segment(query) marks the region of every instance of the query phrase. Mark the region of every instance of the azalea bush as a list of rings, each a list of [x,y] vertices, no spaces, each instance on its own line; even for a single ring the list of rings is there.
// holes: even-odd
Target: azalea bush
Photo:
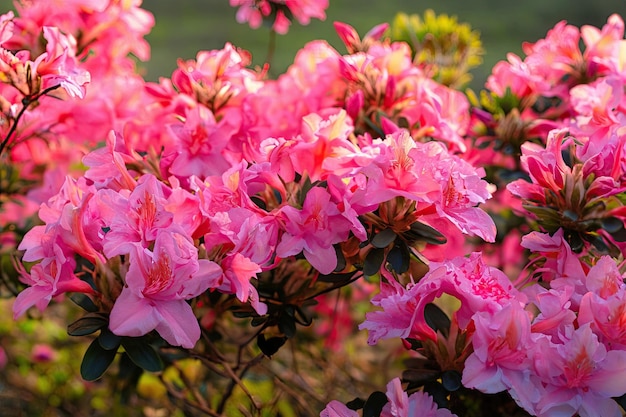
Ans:
[[[482,48],[478,34],[456,18],[427,11],[423,16],[399,14],[391,24],[382,23],[361,36],[347,23],[334,23],[345,52],[320,39],[304,45],[289,68],[275,79],[268,78],[268,65],[252,68],[250,54],[228,42],[221,50],[199,51],[195,59],[181,60],[171,76],[146,83],[136,61],[150,58],[145,38],[155,21],[137,2],[86,0],[55,4],[45,1],[23,2],[0,18],[0,174],[1,294],[14,299],[11,310],[17,323],[52,320],[68,330],[57,350],[41,341],[30,362],[50,361],[76,351],[81,365],[66,370],[56,383],[73,382],[77,398],[99,389],[113,398],[119,414],[351,416],[620,416],[626,403],[626,341],[624,337],[626,217],[626,44],[622,17],[613,14],[602,28],[558,23],[541,41],[524,44],[524,58],[512,54],[495,66],[482,91],[467,90],[470,69],[481,63]],[[267,23],[272,33],[287,34],[290,24],[325,18],[326,1],[231,0],[239,20],[255,28]],[[8,345],[0,358],[13,387],[19,379],[10,366],[17,350]],[[49,388],[22,384],[21,389],[44,396],[54,390]],[[23,357],[22,373],[43,372]],[[10,327],[0,335],[7,340],[22,329]],[[65,404],[58,394],[51,407]]]

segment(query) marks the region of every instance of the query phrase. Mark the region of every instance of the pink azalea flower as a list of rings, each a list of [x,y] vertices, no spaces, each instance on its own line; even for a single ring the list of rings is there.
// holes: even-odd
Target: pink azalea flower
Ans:
[[[538,399],[538,392],[528,388],[530,373],[529,369],[532,364],[530,353],[532,349],[530,315],[518,304],[510,304],[497,313],[477,312],[473,317],[475,331],[472,337],[473,353],[466,359],[462,382],[465,387],[477,389],[485,393],[496,393],[506,390],[510,390],[518,404],[527,407]]]
[[[328,0],[288,0],[284,1],[272,0],[230,0],[230,6],[239,6],[236,16],[237,21],[240,23],[248,22],[251,28],[255,29],[259,27],[264,19],[269,17],[273,13],[275,14],[272,27],[278,34],[287,34],[290,23],[281,7],[286,7],[293,16],[303,25],[307,25],[312,17],[322,20],[326,19],[325,10],[328,6]]]
[[[549,337],[555,343],[559,343],[570,338],[575,328],[577,317],[573,307],[571,299],[574,292],[574,287],[565,285],[562,286],[557,289],[545,289],[539,285],[532,285],[525,289],[524,293],[528,295],[530,302],[534,304],[540,312],[533,320],[531,330],[534,333],[541,333]]]
[[[521,246],[528,249],[537,254],[542,262],[540,267],[535,267],[534,272],[539,275],[542,281],[549,282],[558,278],[568,278],[571,285],[582,285],[585,276],[585,272],[579,259],[573,252],[565,239],[563,230],[559,229],[552,235],[534,231],[522,237]]]
[[[146,249],[137,244],[132,245],[130,254],[128,271],[125,276],[126,285],[111,310],[109,327],[113,333],[122,336],[138,337],[155,330],[170,344],[192,349],[200,336],[199,325],[191,307],[186,301],[199,295],[215,284],[222,272],[221,267],[209,260],[198,260],[197,249],[189,238],[182,234],[169,230],[158,230],[153,250]]]
[[[283,258],[303,252],[306,259],[322,274],[330,274],[337,265],[337,257],[333,245],[347,239],[351,225],[342,215],[326,190],[319,187],[313,187],[306,195],[302,210],[289,206],[281,207],[280,216],[284,223],[285,230],[276,248],[276,254]]]
[[[0,47],[8,40],[13,36],[13,32],[14,26],[13,20],[15,16],[13,12],[10,11],[0,16]]]
[[[429,271],[419,282],[412,284],[406,289],[392,287],[373,300],[374,304],[382,307],[383,311],[367,312],[365,321],[358,328],[371,330],[368,343],[373,344],[380,338],[400,337],[405,338],[409,337],[424,340],[428,339],[437,340],[437,336],[433,329],[428,326],[424,318],[424,310],[426,305],[445,293],[458,299],[461,303],[460,309],[454,313],[461,329],[466,329],[476,312],[490,312],[494,315],[513,302],[523,306],[527,303],[527,297],[514,288],[508,277],[498,269],[487,266],[483,261],[480,253],[474,252],[468,257],[459,257],[441,262],[431,262]]]
[[[399,285],[393,286],[381,282],[381,293],[376,296],[372,299],[372,304],[383,309],[381,310],[367,312],[365,321],[359,325],[359,330],[368,329],[368,344],[374,345],[381,339],[388,339],[398,337],[404,339],[414,335],[418,335],[418,337],[436,340],[436,336],[432,330],[427,326],[418,326],[423,322],[416,318],[416,311],[419,298],[418,293],[420,287],[416,285],[406,288]]]
[[[359,417],[359,414],[355,411],[350,409],[344,404],[336,400],[334,400],[327,404],[324,410],[320,413],[320,417]]]
[[[132,155],[127,147],[123,137],[112,130],[107,137],[106,146],[92,151],[83,158],[83,163],[89,167],[84,176],[93,182],[97,189],[105,188],[118,191],[124,188],[130,190],[134,189],[136,185],[136,181],[128,170],[126,164],[129,163],[137,162],[137,155]]]
[[[115,211],[110,211],[111,218],[104,218],[105,226],[108,230],[104,237],[104,254],[110,258],[117,255],[129,253],[136,243],[145,247],[155,240],[159,230],[167,228],[173,223],[173,213],[165,210],[167,202],[165,192],[170,192],[164,184],[160,182],[153,175],[147,174],[140,178],[136,188],[131,193],[123,192],[119,193],[105,192],[98,193],[98,199],[110,199],[103,204],[110,206]]]
[[[386,394],[389,401],[383,408],[380,417],[456,417],[450,410],[444,408],[440,409],[434,402],[432,397],[426,393],[421,391],[414,392],[410,396],[401,388],[401,382],[399,378],[395,378],[387,384],[387,389]]]
[[[62,34],[58,28],[52,27],[43,27],[44,37],[47,41],[46,52],[39,56],[34,62],[32,66],[33,75],[36,74],[42,78],[42,89],[46,89],[58,85],[64,88],[70,96],[75,97],[83,98],[85,94],[85,90],[84,85],[90,82],[90,74],[78,65],[78,62],[75,56],[76,42],[73,38]]]
[[[580,303],[578,318],[578,323],[581,325],[589,323],[592,329],[598,336],[599,340],[607,346],[615,349],[626,350],[626,291],[623,290],[618,293],[606,298],[594,293],[590,292],[584,295]]]
[[[51,250],[56,253],[56,257],[49,257],[31,268],[30,272],[20,269],[20,280],[29,286],[20,292],[15,299],[13,306],[13,317],[16,319],[24,314],[30,307],[35,306],[42,312],[54,297],[67,292],[78,292],[82,293],[93,294],[94,292],[90,285],[76,277],[74,273],[76,265],[74,260],[63,255],[59,246],[54,244]]]
[[[539,400],[530,411],[539,416],[572,416],[578,414],[582,416],[609,416],[618,417],[622,415],[621,409],[611,397],[618,397],[626,393],[626,379],[622,378],[626,370],[626,350],[607,350],[592,331],[588,323],[578,328],[569,340],[562,344],[554,344],[544,337],[535,339],[534,372],[539,378],[533,382],[540,392]]]
[[[230,164],[223,155],[223,151],[231,137],[239,128],[238,123],[233,124],[231,118],[225,118],[217,122],[212,112],[202,105],[195,108],[187,110],[184,124],[172,124],[168,126],[172,136],[175,140],[172,147],[165,150],[164,158],[172,157],[172,161],[168,169],[172,174],[182,177],[187,177],[195,175],[201,178],[213,175],[219,175],[230,167]]]
[[[217,289],[221,292],[229,294],[235,294],[240,301],[245,302],[250,301],[250,303],[260,316],[267,313],[267,305],[260,302],[257,290],[250,282],[251,278],[256,278],[256,275],[262,271],[260,266],[244,256],[240,253],[234,253],[222,259],[221,268],[224,272],[217,282],[220,284],[212,284],[211,287]]]

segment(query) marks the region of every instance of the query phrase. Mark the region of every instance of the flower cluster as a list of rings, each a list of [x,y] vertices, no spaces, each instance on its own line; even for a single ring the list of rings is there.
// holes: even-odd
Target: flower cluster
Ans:
[[[328,7],[328,0],[230,0],[230,6],[239,7],[236,16],[236,20],[240,23],[248,22],[251,28],[255,29],[260,27],[264,21],[268,21],[272,29],[280,34],[286,34],[293,19],[297,20],[300,24],[305,25],[309,24],[311,18],[323,20],[326,18],[325,11]]]
[[[268,80],[265,70],[250,69],[250,54],[228,43],[220,50],[200,51],[195,59],[181,60],[171,76],[150,84],[137,75],[129,53],[147,59],[149,51],[143,37],[154,21],[135,1],[70,1],[60,10],[41,2],[23,3],[16,18],[11,12],[0,19],[4,131],[0,156],[34,182],[28,194],[18,186],[10,201],[1,200],[0,225],[17,222],[17,205],[39,206],[41,224],[24,226],[18,249],[23,257],[15,269],[21,290],[12,305],[15,320],[34,307],[43,312],[54,299],[67,294],[87,312],[67,327],[72,336],[96,334],[84,356],[81,372],[87,381],[101,377],[117,356],[128,358],[136,370],[158,372],[182,358],[196,359],[232,381],[214,409],[191,387],[190,394],[170,386],[170,393],[213,415],[221,415],[232,391],[249,367],[272,355],[303,326],[313,323],[309,308],[318,301],[317,314],[330,313],[328,292],[351,285],[357,298],[369,298],[374,308],[360,325],[372,346],[383,339],[400,338],[406,351],[405,372],[368,398],[344,404],[333,399],[320,414],[325,417],[381,416],[388,417],[471,415],[471,402],[481,394],[505,393],[516,406],[536,416],[619,416],[625,393],[626,340],[623,335],[626,165],[624,22],[615,14],[602,29],[558,24],[543,40],[524,46],[525,59],[512,55],[497,65],[479,96],[453,89],[468,78],[462,70],[448,86],[437,81],[441,71],[408,44],[388,37],[388,24],[378,25],[361,38],[349,24],[334,23],[348,53],[342,53],[320,40],[305,44],[284,74]],[[285,33],[292,18],[306,25],[311,17],[323,19],[327,1],[232,1],[238,20],[256,27],[269,18],[275,32]],[[222,339],[233,341],[236,362],[232,366],[215,344]],[[427,30],[457,23],[427,15]],[[349,305],[337,302],[342,326],[350,325]],[[397,20],[395,33],[412,32],[406,18]],[[466,33],[470,51],[479,56],[476,40]],[[233,317],[251,319],[245,330]],[[54,156],[58,163],[39,167]],[[57,107],[49,95],[65,101]],[[242,363],[256,349],[261,354]],[[39,140],[47,146],[35,152]]]

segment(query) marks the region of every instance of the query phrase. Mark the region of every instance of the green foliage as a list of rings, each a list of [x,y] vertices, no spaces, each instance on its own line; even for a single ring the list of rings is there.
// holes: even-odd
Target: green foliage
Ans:
[[[469,70],[481,64],[484,53],[479,33],[471,28],[468,23],[459,23],[457,17],[444,14],[436,14],[431,8],[424,12],[423,18],[416,14],[398,13],[394,19],[390,29],[391,38],[396,41],[404,41],[411,47],[414,61],[421,66],[431,78],[445,85],[455,88],[459,88],[466,85],[472,78]]]

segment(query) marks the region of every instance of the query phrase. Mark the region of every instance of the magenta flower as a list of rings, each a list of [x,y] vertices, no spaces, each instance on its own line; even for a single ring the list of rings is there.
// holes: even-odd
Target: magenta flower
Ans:
[[[285,231],[276,248],[276,254],[283,258],[303,252],[305,257],[313,267],[323,274],[330,274],[337,265],[337,257],[333,244],[341,242],[347,239],[352,225],[342,214],[335,203],[331,202],[331,196],[324,188],[314,187],[307,194],[301,211],[291,206],[284,206],[280,211],[280,215],[284,222]]]
[[[110,207],[105,216],[105,224],[109,229],[104,238],[104,254],[110,258],[117,255],[129,253],[136,244],[147,246],[150,242],[154,241],[159,230],[167,228],[173,223],[173,214],[165,209],[167,202],[165,195],[166,191],[171,192],[164,184],[160,182],[153,175],[147,174],[140,178],[136,188],[131,193],[124,189],[118,193],[107,190],[103,190],[96,195],[102,201],[102,205]]]
[[[46,52],[41,55],[33,62],[31,71],[41,77],[42,81],[42,90],[59,85],[71,96],[82,98],[85,96],[85,89],[84,85],[90,82],[90,74],[80,66],[78,61],[74,54],[76,49],[76,40],[70,36],[63,35],[59,29],[55,27],[43,27],[44,37],[47,41]]]
[[[217,280],[222,274],[221,268],[211,260],[197,260],[197,249],[189,238],[182,234],[172,230],[158,230],[153,250],[146,249],[137,244],[132,245],[129,262],[129,267],[125,277],[126,284],[111,310],[109,327],[116,335],[139,337],[155,329],[169,344],[192,349],[200,336],[200,328],[191,306],[185,301],[199,295],[209,288],[215,286]]]

